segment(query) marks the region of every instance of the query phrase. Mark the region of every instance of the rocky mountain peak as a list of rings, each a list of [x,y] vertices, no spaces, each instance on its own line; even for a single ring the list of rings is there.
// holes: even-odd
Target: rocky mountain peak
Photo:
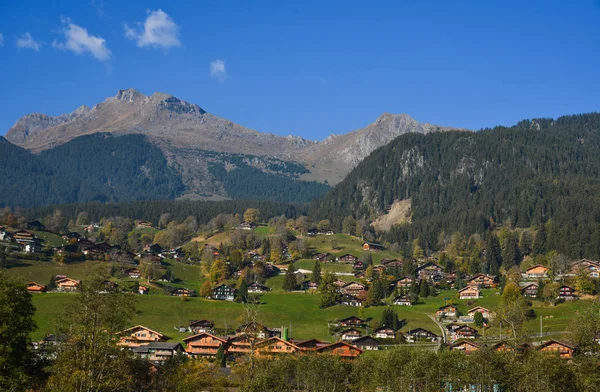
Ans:
[[[118,90],[117,95],[116,93],[115,99],[121,101],[134,102],[140,99],[141,98],[145,98],[146,96],[138,91],[132,88],[127,89],[123,90]]]

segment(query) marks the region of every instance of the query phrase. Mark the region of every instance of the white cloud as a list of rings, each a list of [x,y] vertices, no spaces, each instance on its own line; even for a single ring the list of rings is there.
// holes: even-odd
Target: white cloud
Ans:
[[[29,32],[27,32],[22,35],[16,40],[16,44],[18,48],[24,48],[31,49],[35,51],[39,51],[41,49],[42,43],[34,40],[32,36]]]
[[[0,33],[0,46],[2,46],[4,42],[4,37],[2,33]]]
[[[111,55],[110,51],[106,46],[106,42],[102,37],[90,35],[86,29],[72,23],[70,19],[67,18],[63,18],[63,23],[65,26],[62,32],[65,37],[65,41],[61,42],[53,41],[52,46],[61,50],[69,50],[79,55],[88,53],[98,60],[105,62],[109,60]]]
[[[135,40],[138,47],[147,47],[145,46],[167,48],[180,46],[179,35],[179,27],[168,14],[160,9],[155,11],[147,10],[148,16],[143,25],[137,22],[138,28],[131,28],[125,23],[125,35],[128,39]]]
[[[227,77],[226,68],[225,62],[222,60],[215,60],[210,63],[210,75],[211,77],[220,81],[224,81]]]

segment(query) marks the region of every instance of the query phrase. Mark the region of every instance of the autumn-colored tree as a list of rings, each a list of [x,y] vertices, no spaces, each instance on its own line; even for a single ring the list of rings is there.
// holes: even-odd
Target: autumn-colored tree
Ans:
[[[212,289],[211,284],[209,280],[208,280],[204,282],[204,283],[201,287],[199,293],[200,296],[203,297],[210,297],[212,294]]]

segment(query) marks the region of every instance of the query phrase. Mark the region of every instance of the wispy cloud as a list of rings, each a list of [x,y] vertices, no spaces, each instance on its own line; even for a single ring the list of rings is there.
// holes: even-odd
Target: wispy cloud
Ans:
[[[210,76],[215,79],[222,82],[227,78],[226,66],[224,61],[222,60],[215,60],[210,63]]]
[[[4,37],[2,33],[0,33],[0,46],[2,46],[4,42]]]
[[[179,38],[179,27],[167,13],[160,9],[155,11],[147,10],[148,16],[143,24],[136,22],[137,28],[132,28],[125,24],[125,36],[129,39],[136,41],[137,47],[153,47],[164,48],[177,47],[181,45]]]
[[[103,17],[105,13],[104,10],[104,4],[103,0],[91,0],[91,5],[96,11],[96,12],[99,17]]]
[[[42,44],[43,43],[39,41],[35,41],[32,36],[29,32],[27,32],[22,35],[16,40],[16,44],[18,48],[22,48],[31,49],[35,51],[39,51],[41,48]]]
[[[102,37],[90,35],[86,29],[72,23],[70,19],[66,18],[62,19],[64,27],[61,32],[65,38],[63,42],[53,41],[52,46],[58,49],[71,51],[79,55],[88,53],[98,60],[104,62],[109,61],[112,52],[106,47],[106,42]]]

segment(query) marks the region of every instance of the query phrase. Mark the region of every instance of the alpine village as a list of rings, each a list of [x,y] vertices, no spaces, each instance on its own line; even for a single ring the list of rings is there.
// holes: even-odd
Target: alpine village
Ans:
[[[139,4],[109,0],[49,3],[31,0],[0,3],[0,85],[3,91],[0,112],[0,392],[600,392],[600,51],[600,2],[564,2],[322,2],[207,1],[182,3],[149,1]]]

